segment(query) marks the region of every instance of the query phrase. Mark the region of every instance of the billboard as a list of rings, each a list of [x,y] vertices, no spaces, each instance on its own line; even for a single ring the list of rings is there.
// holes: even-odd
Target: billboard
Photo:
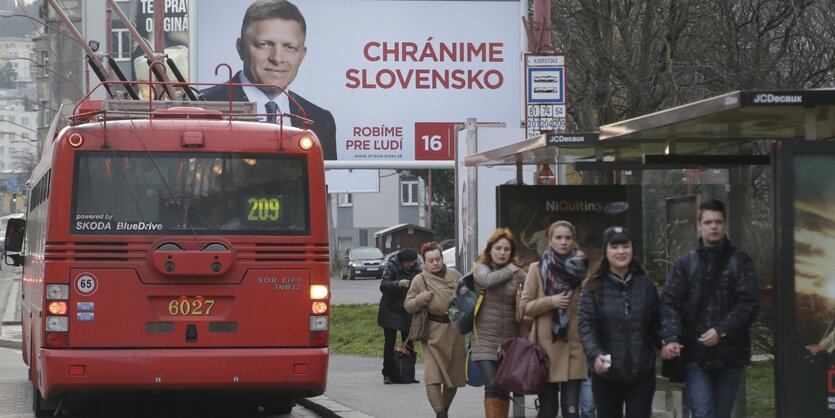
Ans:
[[[168,58],[172,59],[185,80],[189,82],[189,33],[188,0],[164,0],[163,5],[163,20],[162,24],[164,52]],[[111,54],[120,65],[120,69],[130,81],[148,81],[150,76],[149,66],[143,50],[131,36],[124,23],[120,19],[114,18],[111,37]],[[151,0],[130,0],[118,4],[138,33],[154,51],[154,32],[155,28],[154,15],[155,2]],[[142,99],[148,99],[150,95],[147,85],[134,86]],[[170,80],[176,80],[169,66],[165,67]]]
[[[604,254],[602,246],[602,234],[605,229],[612,226],[625,226],[630,232],[636,251],[635,255],[640,261],[643,253],[641,224],[642,220],[641,186],[605,185],[520,186],[514,185],[502,185],[497,188],[498,207],[497,222],[499,226],[509,228],[517,238],[517,259],[525,266],[540,259],[549,244],[548,231],[550,224],[559,220],[566,220],[575,225],[577,235],[575,239],[581,250],[589,256],[590,266],[595,266]]]
[[[835,268],[835,181],[831,174],[835,159],[835,142],[787,142],[776,148],[777,170],[774,177],[778,182],[777,196],[778,208],[777,271],[780,279],[776,281],[778,311],[777,357],[777,397],[778,417],[835,417],[835,278],[832,274]]]
[[[295,0],[306,22],[305,53],[288,90],[332,115],[335,127],[333,145],[335,152],[329,156],[327,139],[317,131],[328,159],[363,161],[454,160],[455,124],[463,123],[467,118],[518,126],[522,117],[521,104],[522,31],[520,21],[528,3],[517,0],[465,1]],[[224,70],[215,75],[217,64],[228,63],[235,75],[243,66],[235,42],[240,36],[242,19],[249,2],[203,0],[194,6],[196,16],[192,52],[196,51],[192,79],[202,82],[226,82],[230,75]]]

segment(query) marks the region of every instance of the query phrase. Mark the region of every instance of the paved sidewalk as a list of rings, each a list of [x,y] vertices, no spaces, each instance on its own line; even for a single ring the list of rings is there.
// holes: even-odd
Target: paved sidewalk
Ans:
[[[0,323],[0,347],[16,348],[20,348],[22,332],[21,333],[20,310],[19,302],[21,279],[15,279],[6,287],[7,292],[0,295],[5,304],[0,305],[4,307],[2,314],[2,323]]]
[[[423,381],[423,365],[419,363],[416,369],[417,384],[400,384],[384,385],[381,372],[382,359],[331,355],[327,390],[324,396],[302,401],[302,404],[326,417],[364,418],[369,417],[397,417],[402,416],[431,418],[435,416],[428,402]],[[467,387],[459,388],[448,415],[457,418],[484,417],[483,399],[484,392],[482,387]],[[536,412],[533,408],[535,397],[529,395],[526,399],[526,417],[536,417]]]
[[[426,397],[425,386],[422,382],[423,372],[423,365],[419,363],[416,368],[416,378],[422,383],[401,385],[384,385],[381,373],[383,359],[335,355],[331,355],[330,360],[327,390],[323,396],[301,400],[300,404],[324,417],[365,418],[372,417],[382,418],[403,416],[431,418],[435,416]],[[483,400],[483,387],[467,387],[460,388],[449,412],[450,417],[461,418],[484,417]],[[669,400],[665,397],[666,393],[658,390],[654,399],[653,418],[671,418],[681,415],[681,393],[671,392]],[[524,417],[536,417],[534,402],[537,396],[525,396]],[[514,416],[513,404],[511,404],[510,417]],[[676,414],[672,409],[679,409]]]

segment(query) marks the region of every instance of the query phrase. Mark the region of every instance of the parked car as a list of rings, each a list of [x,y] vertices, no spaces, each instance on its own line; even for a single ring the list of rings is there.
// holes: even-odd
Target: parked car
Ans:
[[[357,277],[370,277],[380,279],[385,266],[382,262],[384,255],[378,248],[372,247],[358,247],[347,250],[343,258],[342,264],[341,277],[343,280],[348,279],[353,280]]]
[[[447,239],[440,242],[442,249],[446,250],[455,246],[455,239]]]

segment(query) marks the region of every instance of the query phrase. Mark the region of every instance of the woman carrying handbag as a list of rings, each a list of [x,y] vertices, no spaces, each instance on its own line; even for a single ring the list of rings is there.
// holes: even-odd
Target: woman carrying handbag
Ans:
[[[577,246],[574,225],[567,221],[556,221],[548,229],[549,245],[539,262],[532,263],[528,272],[520,304],[525,316],[534,318],[536,341],[548,355],[548,389],[539,395],[538,418],[557,417],[561,407],[563,418],[579,418],[580,390],[583,382],[588,376],[586,360],[579,334],[578,306],[580,298],[580,286],[588,268],[588,258]]]
[[[516,298],[518,289],[524,283],[525,273],[515,262],[516,250],[516,242],[511,230],[499,227],[487,240],[487,247],[483,250],[473,271],[474,280],[477,292],[486,291],[474,323],[473,338],[475,345],[472,349],[472,358],[477,365],[485,384],[485,417],[490,418],[500,417],[507,418],[509,409],[509,392],[495,383],[498,369],[499,349],[503,344],[517,336],[518,330]]]
[[[441,247],[435,243],[426,243],[421,248],[421,254],[424,260],[423,272],[412,281],[404,303],[406,311],[413,314],[427,308],[427,337],[421,343],[424,360],[424,378],[428,399],[437,417],[446,418],[458,387],[463,387],[466,383],[465,375],[466,353],[463,335],[452,326],[446,311],[461,274],[453,269],[449,269],[444,265]]]

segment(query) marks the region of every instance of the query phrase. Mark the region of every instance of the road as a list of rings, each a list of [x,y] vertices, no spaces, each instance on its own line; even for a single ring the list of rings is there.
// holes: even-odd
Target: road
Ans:
[[[20,338],[19,311],[16,318],[11,312],[3,317],[2,332],[3,337],[0,341],[0,418],[34,418],[31,409],[32,387],[27,378],[28,373],[27,366],[23,363],[18,343],[13,340]],[[175,402],[167,401],[162,402],[154,398],[128,402],[110,401],[94,401],[85,406],[87,410],[82,414],[60,416],[107,417],[119,416],[124,418],[137,417],[181,418],[185,416],[216,417],[245,416],[238,411],[232,410],[224,404],[224,399],[211,399],[192,398],[188,399],[179,399]],[[10,294],[17,293],[20,281],[20,270],[4,265],[0,273],[0,316],[5,313]],[[319,417],[314,412],[297,405],[290,415],[278,415],[270,418],[306,418]],[[270,416],[252,414],[257,417],[265,418]],[[206,400],[216,401],[211,403]]]
[[[331,302],[336,305],[341,304],[351,304],[378,303],[380,299],[381,293],[379,289],[380,279],[367,279],[341,280],[339,276],[331,278]]]

